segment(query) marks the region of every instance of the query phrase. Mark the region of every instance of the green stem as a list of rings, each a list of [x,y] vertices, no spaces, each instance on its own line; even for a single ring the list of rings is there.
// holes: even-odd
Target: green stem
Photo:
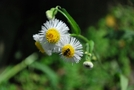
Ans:
[[[89,50],[89,45],[90,44],[86,43],[86,51],[90,51]],[[85,60],[89,60],[88,52],[87,53],[85,56]]]
[[[66,17],[68,21],[72,24],[71,20],[67,17],[65,13],[64,13],[60,10],[56,8],[57,10],[58,11]]]
[[[58,6],[55,8],[55,9],[61,13],[61,15],[62,13],[64,17],[65,16],[68,21],[71,25],[71,26],[73,29],[74,33],[79,34],[80,34],[81,30],[77,23],[75,21],[65,9]]]
[[[70,35],[73,36],[80,38],[86,42],[89,43],[89,40],[85,37],[84,36],[79,34],[80,35],[72,34]]]
[[[82,35],[78,34],[80,35],[75,34],[71,34],[71,36],[74,36],[80,38],[86,42],[87,43],[88,43],[90,50],[89,48],[89,53],[92,53],[94,46],[94,42],[92,40],[88,40],[87,38]]]

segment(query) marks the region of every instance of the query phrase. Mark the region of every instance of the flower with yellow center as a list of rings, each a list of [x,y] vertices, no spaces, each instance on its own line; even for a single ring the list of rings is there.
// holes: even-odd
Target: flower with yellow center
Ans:
[[[66,38],[62,39],[62,41],[59,46],[61,47],[60,51],[61,49],[61,58],[62,58],[67,61],[74,62],[78,63],[83,55],[83,52],[82,47],[83,49],[82,45],[76,38],[72,37],[64,37]]]
[[[42,40],[44,44],[45,50],[53,50],[51,51],[55,50],[53,51],[57,50],[54,48],[58,48],[57,45],[58,44],[61,42],[61,39],[64,39],[65,36],[69,36],[68,30],[69,30],[68,26],[63,22],[57,19],[52,19],[50,20],[45,23],[44,24],[42,27],[42,29],[39,34],[40,34],[40,36],[44,39]]]
[[[39,34],[35,34],[34,36],[33,34],[33,39],[34,37],[36,47],[38,48],[41,53],[46,53],[47,55],[51,55],[52,53],[52,51],[50,50],[45,51],[45,49],[42,39],[43,41],[42,36],[41,38]]]

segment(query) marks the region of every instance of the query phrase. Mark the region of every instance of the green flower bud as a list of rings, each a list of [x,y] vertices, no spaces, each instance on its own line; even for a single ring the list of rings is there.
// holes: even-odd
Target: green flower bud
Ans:
[[[51,9],[46,11],[46,15],[49,20],[50,18],[50,20],[55,18],[56,13],[57,15],[57,10],[58,9],[52,8]]]

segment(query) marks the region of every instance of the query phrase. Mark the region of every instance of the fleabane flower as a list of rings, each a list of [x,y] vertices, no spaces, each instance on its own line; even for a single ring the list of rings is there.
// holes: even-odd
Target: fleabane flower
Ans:
[[[41,53],[46,53],[47,55],[51,55],[52,53],[52,51],[50,50],[45,51],[45,48],[43,43],[43,39],[39,34],[35,34],[34,36],[33,34],[33,38],[35,41],[35,45],[39,50]]]
[[[40,36],[44,39],[42,41],[44,42],[44,46],[45,50],[52,50],[52,51],[57,49],[54,48],[58,48],[57,45],[58,44],[61,42],[61,39],[64,39],[65,36],[69,36],[70,34],[68,32],[69,29],[67,25],[63,22],[57,19],[52,19],[50,20],[45,23],[44,24],[42,27],[42,29],[39,34],[40,34]]]
[[[83,49],[82,45],[76,38],[72,37],[64,37],[66,38],[62,39],[62,41],[60,45],[61,49],[60,48],[61,52],[61,59],[62,57],[65,61],[74,62],[78,63],[83,55],[83,52],[82,47]]]

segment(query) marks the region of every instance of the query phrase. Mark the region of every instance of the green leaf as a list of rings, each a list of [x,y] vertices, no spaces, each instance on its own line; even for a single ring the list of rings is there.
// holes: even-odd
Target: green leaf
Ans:
[[[121,90],[127,90],[128,83],[128,79],[122,74],[120,74],[120,80]]]
[[[23,61],[18,64],[12,67],[10,67],[10,66],[5,69],[5,71],[2,71],[4,72],[0,74],[0,84],[8,80],[18,73],[19,72],[31,64],[37,60],[38,55],[36,53],[32,53],[34,54],[29,55],[26,59],[22,60]]]
[[[81,32],[81,30],[79,26],[71,16],[64,8],[61,8],[57,10],[66,17],[72,28],[72,32],[76,34],[80,34]]]

